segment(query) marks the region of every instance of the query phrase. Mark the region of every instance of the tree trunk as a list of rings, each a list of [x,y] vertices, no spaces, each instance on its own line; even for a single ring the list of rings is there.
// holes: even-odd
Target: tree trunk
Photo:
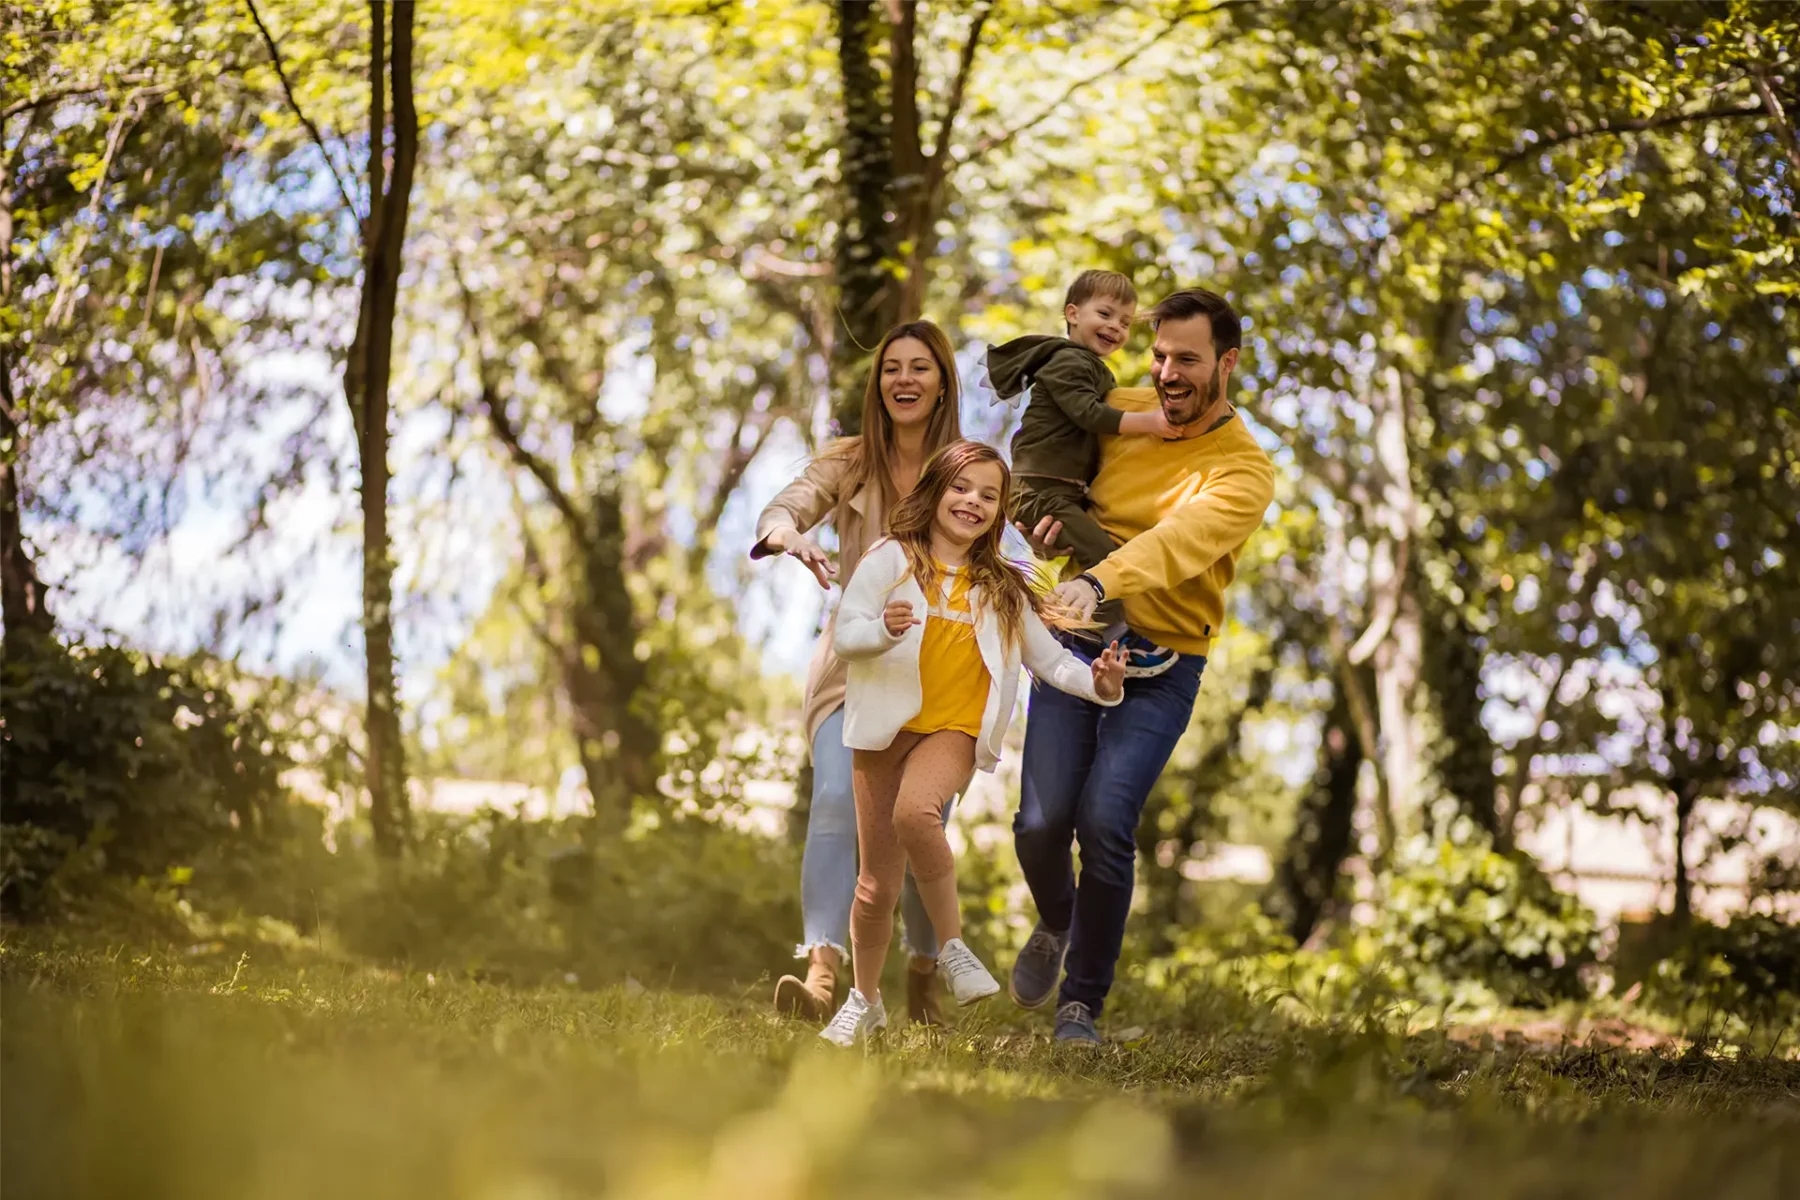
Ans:
[[[604,486],[590,498],[590,528],[568,531],[579,543],[582,567],[582,595],[572,616],[576,642],[569,676],[574,728],[599,828],[613,834],[626,828],[635,799],[655,797],[661,761],[661,737],[651,712],[647,668],[635,653],[638,623],[627,584],[626,527],[619,496]]]
[[[1457,802],[1458,810],[1499,843],[1494,744],[1482,720],[1481,670],[1484,659],[1473,629],[1455,607],[1428,594],[1423,599],[1433,614],[1424,646],[1425,679],[1436,699],[1445,751],[1438,767],[1445,787]]]
[[[876,13],[870,0],[839,0],[837,8],[838,54],[843,99],[844,121],[840,170],[846,194],[836,256],[840,316],[846,333],[835,340],[830,373],[833,385],[834,417],[842,433],[853,434],[860,429],[861,406],[860,367],[883,333],[894,324],[899,302],[891,265],[898,257],[894,224],[888,219],[895,181],[888,116],[882,101],[879,75],[870,56]]]
[[[1677,930],[1684,930],[1690,925],[1692,916],[1691,883],[1685,845],[1698,793],[1698,786],[1694,781],[1679,777],[1671,781],[1676,803],[1676,815],[1673,874],[1674,892],[1672,923]]]
[[[1272,898],[1296,944],[1304,943],[1317,926],[1334,896],[1340,867],[1350,851],[1357,798],[1357,782],[1364,759],[1363,743],[1356,729],[1348,690],[1339,682],[1322,730],[1320,761],[1311,791],[1302,799],[1295,828],[1276,876],[1277,889]]]
[[[53,630],[53,622],[46,603],[45,592],[23,538],[17,468],[22,431],[16,421],[10,380],[11,358],[0,349],[0,375],[8,376],[0,385],[0,471],[0,609],[6,640],[29,633],[47,637]]]
[[[392,599],[393,568],[388,527],[389,383],[398,286],[417,151],[418,124],[413,97],[412,58],[414,5],[371,2],[369,209],[364,241],[364,272],[356,336],[346,368],[346,390],[358,428],[363,528],[363,614],[366,650],[366,779],[376,846],[383,857],[396,857],[407,840],[408,806],[395,674]],[[391,82],[393,102],[393,178],[384,180],[385,79]],[[392,61],[387,61],[385,24],[389,10],[393,15]]]
[[[1367,512],[1367,525],[1380,536],[1371,570],[1371,623],[1347,654],[1352,666],[1372,661],[1375,670],[1376,715],[1380,725],[1381,762],[1385,808],[1381,815],[1382,858],[1392,853],[1401,822],[1414,815],[1421,801],[1422,740],[1413,716],[1413,697],[1421,678],[1423,634],[1419,604],[1413,583],[1417,573],[1414,547],[1419,525],[1419,509],[1412,481],[1407,395],[1400,371],[1390,365],[1368,395],[1375,414],[1376,490]]]

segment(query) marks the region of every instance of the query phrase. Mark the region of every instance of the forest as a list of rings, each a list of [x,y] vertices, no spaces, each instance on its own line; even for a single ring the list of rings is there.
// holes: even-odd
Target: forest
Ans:
[[[1296,1195],[1780,1195],[1800,1180],[1800,8],[1777,0],[579,0],[0,0],[0,979],[5,1188],[27,1195],[963,1195]],[[801,680],[837,595],[787,558],[751,559],[759,511],[837,436],[859,434],[873,349],[896,323],[929,318],[955,346],[963,434],[1004,448],[1018,416],[970,387],[988,345],[1059,330],[1068,281],[1090,267],[1122,272],[1146,300],[1206,286],[1245,318],[1231,401],[1275,466],[1275,502],[1240,557],[1191,722],[1137,824],[1136,887],[1104,1049],[1073,1059],[1003,998],[835,1058],[768,1000],[802,933],[801,863],[813,786]],[[1011,834],[1027,705],[995,775],[977,777],[950,820],[967,940],[985,961],[1010,965],[1034,920]],[[1148,382],[1153,330],[1141,320],[1109,365],[1124,387]]]

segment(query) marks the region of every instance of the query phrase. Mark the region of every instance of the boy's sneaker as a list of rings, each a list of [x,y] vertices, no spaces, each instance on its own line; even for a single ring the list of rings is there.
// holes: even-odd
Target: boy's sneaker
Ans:
[[[1103,1044],[1088,1006],[1079,1002],[1070,1002],[1062,1005],[1057,1011],[1054,1038],[1055,1042],[1082,1046],[1099,1046]]]
[[[850,1048],[876,1031],[886,1028],[887,1016],[879,994],[872,1004],[853,986],[842,1006],[820,1034],[821,1038],[841,1047]]]
[[[1054,996],[1059,982],[1069,942],[1068,934],[1055,934],[1040,921],[1035,926],[1031,935],[1016,961],[1010,977],[1009,992],[1015,1003],[1026,1009],[1040,1008]]]
[[[968,1005],[999,992],[999,983],[961,939],[954,938],[946,942],[939,954],[938,971],[950,988],[959,1005]]]
[[[1127,630],[1118,640],[1121,650],[1125,652],[1126,660],[1125,676],[1129,678],[1144,678],[1157,676],[1169,670],[1177,661],[1178,652],[1159,645],[1140,635]]]

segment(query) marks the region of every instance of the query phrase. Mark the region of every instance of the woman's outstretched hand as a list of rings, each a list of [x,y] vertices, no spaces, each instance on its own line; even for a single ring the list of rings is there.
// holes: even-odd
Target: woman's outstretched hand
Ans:
[[[1091,665],[1095,694],[1104,700],[1110,701],[1120,698],[1122,694],[1126,657],[1119,647],[1119,643],[1114,640]]]
[[[884,625],[890,637],[898,638],[910,628],[923,623],[914,617],[911,603],[903,600],[894,600],[888,602],[884,609],[883,616]]]
[[[822,588],[829,588],[836,575],[836,571],[827,552],[815,542],[804,534],[792,529],[774,531],[766,540],[770,548],[797,558],[810,570]]]

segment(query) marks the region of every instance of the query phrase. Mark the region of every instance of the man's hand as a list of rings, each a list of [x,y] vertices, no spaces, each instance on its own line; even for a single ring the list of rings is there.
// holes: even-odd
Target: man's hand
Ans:
[[[1103,651],[1102,655],[1091,663],[1092,677],[1096,695],[1105,700],[1110,701],[1120,698],[1122,694],[1126,655],[1119,647],[1119,643],[1115,641]]]
[[[911,603],[903,600],[888,601],[882,616],[889,637],[898,638],[910,628],[923,623],[914,617]]]
[[[822,588],[829,588],[836,575],[836,571],[826,551],[803,533],[790,529],[782,529],[770,534],[766,541],[769,548],[796,558],[810,570]]]
[[[1034,529],[1029,530],[1021,523],[1015,523],[1015,527],[1039,557],[1047,559],[1061,557],[1061,552],[1056,544],[1064,525],[1049,515],[1040,520]]]
[[[1061,584],[1052,593],[1052,600],[1070,611],[1071,615],[1082,621],[1090,621],[1099,602],[1099,594],[1093,585],[1086,580],[1078,578]]]

